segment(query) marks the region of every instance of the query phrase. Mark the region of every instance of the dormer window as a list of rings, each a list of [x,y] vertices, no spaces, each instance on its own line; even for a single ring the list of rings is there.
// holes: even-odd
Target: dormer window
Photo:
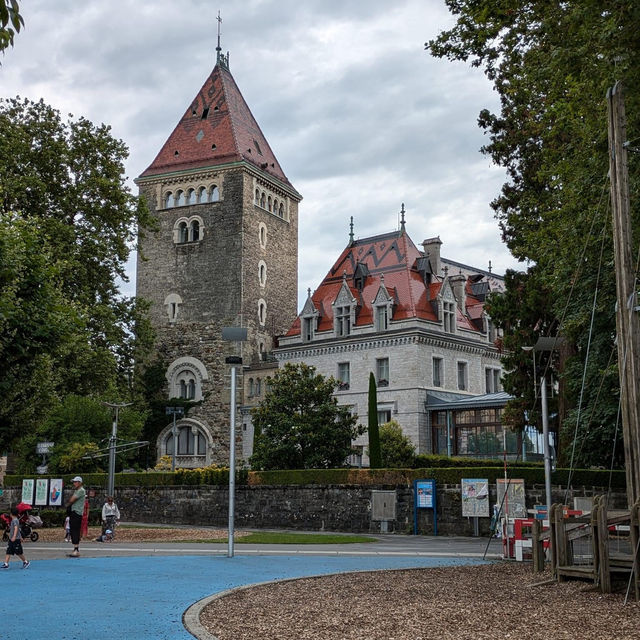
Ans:
[[[445,332],[450,333],[455,333],[455,303],[448,301],[443,301],[443,328]]]
[[[351,307],[349,306],[335,307],[335,330],[337,338],[350,335],[351,331]]]
[[[388,305],[380,305],[375,308],[375,327],[377,331],[384,331],[388,329],[389,310]]]

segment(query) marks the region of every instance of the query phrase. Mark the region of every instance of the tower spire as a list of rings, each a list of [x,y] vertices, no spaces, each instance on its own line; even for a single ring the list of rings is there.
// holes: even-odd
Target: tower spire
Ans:
[[[218,23],[217,28],[217,36],[216,59],[216,63],[220,63],[221,53],[221,25],[222,21],[220,11],[218,11],[217,20]]]

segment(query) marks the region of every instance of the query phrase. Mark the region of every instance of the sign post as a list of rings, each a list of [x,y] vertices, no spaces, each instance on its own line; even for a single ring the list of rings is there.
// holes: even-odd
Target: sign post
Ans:
[[[435,479],[422,479],[414,481],[414,535],[417,535],[418,523],[418,509],[431,509],[433,512],[434,535],[437,535],[437,520],[436,497],[436,488]]]

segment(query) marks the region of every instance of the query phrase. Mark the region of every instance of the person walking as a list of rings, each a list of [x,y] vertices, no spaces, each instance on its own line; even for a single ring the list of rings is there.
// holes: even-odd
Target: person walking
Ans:
[[[17,555],[23,561],[23,570],[29,567],[30,563],[26,558],[23,551],[19,520],[17,507],[12,507],[11,510],[12,519],[10,524],[9,533],[9,539],[4,563],[0,565],[0,569],[9,569],[9,562],[12,555]]]
[[[79,557],[79,547],[83,514],[84,512],[86,497],[86,492],[83,486],[83,481],[81,476],[75,476],[72,480],[74,491],[67,504],[67,513],[70,519],[70,525],[71,541],[74,547],[73,552],[68,556],[73,557]]]

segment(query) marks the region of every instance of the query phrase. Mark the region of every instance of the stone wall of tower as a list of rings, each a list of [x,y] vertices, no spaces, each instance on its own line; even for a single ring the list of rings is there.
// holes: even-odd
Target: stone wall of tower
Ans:
[[[274,184],[245,173],[244,198],[245,214],[243,221],[242,281],[243,289],[243,326],[249,327],[249,339],[243,354],[245,365],[261,359],[261,352],[268,355],[274,346],[274,337],[286,333],[297,314],[298,223],[298,203]],[[264,187],[286,201],[287,206],[283,217],[256,204],[255,191]],[[260,305],[262,301],[266,308],[264,317],[260,319]],[[260,268],[264,268],[264,279],[260,277]]]
[[[286,220],[254,204],[256,177],[243,166],[200,176],[161,176],[141,181],[140,188],[158,221],[159,230],[144,233],[138,258],[137,295],[151,302],[149,315],[156,334],[156,352],[168,368],[169,378],[172,364],[182,359],[194,359],[203,365],[205,375],[198,377],[201,404],[188,411],[191,424],[208,433],[206,464],[228,462],[230,372],[225,360],[227,355],[242,355],[245,365],[258,360],[261,351],[268,352],[272,349],[274,336],[287,330],[296,315],[297,291],[297,201],[289,200]],[[163,195],[169,190],[186,189],[200,181],[219,185],[220,201],[164,208]],[[201,236],[197,241],[177,242],[177,224],[196,218],[201,222]],[[226,326],[248,327],[248,340],[240,346],[222,340],[222,329]],[[238,379],[237,403],[243,404],[242,380]],[[178,466],[195,466],[190,459],[178,457]],[[168,382],[166,391],[168,399],[179,394]],[[261,323],[258,307],[261,302],[266,306],[266,313]],[[266,279],[260,280],[259,265],[266,266]],[[264,182],[273,193],[278,186]],[[166,454],[160,442],[157,455]],[[168,416],[165,436],[172,425]],[[177,426],[186,425],[188,421],[180,420]]]

